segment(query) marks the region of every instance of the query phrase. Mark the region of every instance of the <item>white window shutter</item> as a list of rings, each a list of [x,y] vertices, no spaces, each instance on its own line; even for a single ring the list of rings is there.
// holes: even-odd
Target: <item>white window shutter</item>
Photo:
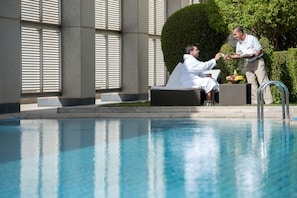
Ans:
[[[107,88],[120,88],[121,84],[121,59],[120,46],[121,41],[119,36],[110,35],[109,34],[108,39],[108,63],[109,72],[108,70],[109,83],[109,87]]]
[[[107,4],[106,0],[95,0],[95,28],[100,29],[105,29],[107,28],[106,24],[107,25],[106,21],[107,19],[107,14],[106,10]]]
[[[108,3],[108,11],[107,9],[108,15],[108,29],[111,30],[115,30],[119,31],[120,29],[120,23],[121,19],[120,10],[120,0],[109,0]]]
[[[157,64],[156,71],[156,84],[159,85],[164,85],[166,82],[166,68],[164,62],[163,55],[161,47],[161,42],[158,38],[156,41],[156,66]]]
[[[149,50],[148,58],[149,62],[148,75],[148,81],[149,79],[148,85],[151,86],[160,85],[164,85],[166,82],[166,70],[163,58],[163,53],[161,47],[161,35],[163,26],[165,22],[165,18],[166,4],[165,0],[149,0],[149,19],[148,23],[149,27],[148,26],[150,37],[148,43],[148,52]]]
[[[154,86],[155,84],[156,79],[155,78],[155,72],[156,74],[155,69],[156,71],[155,66],[155,49],[154,40],[150,38],[149,37],[148,46],[148,70],[149,68],[148,73],[148,85],[150,86]]]
[[[40,4],[40,0],[21,0],[21,19],[25,21],[41,22],[40,21],[40,15],[41,11]]]
[[[22,92],[25,93],[33,93],[40,92],[41,90],[41,78],[40,63],[41,59],[40,40],[40,32],[37,28],[32,28],[22,27],[22,33],[21,31],[22,41]]]
[[[149,22],[148,20],[149,28],[148,26],[149,34],[153,35],[154,33],[155,35],[155,20],[156,22],[155,16],[156,18],[155,11],[155,0],[148,0],[149,6]]]
[[[60,23],[60,4],[60,0],[43,0],[42,3],[42,21],[43,23],[58,24]]]
[[[111,35],[104,35],[96,34],[96,54],[95,52],[96,58],[95,56],[96,64],[96,75],[95,73],[96,79],[96,89],[115,89],[120,88],[121,84],[121,54],[120,45],[121,41],[119,36]]]
[[[156,24],[156,33],[157,35],[161,35],[163,26],[165,22],[165,0],[156,0],[156,19],[157,17]]]
[[[43,33],[43,40],[42,44],[43,48],[43,55],[42,72],[43,92],[54,92],[61,91],[60,84],[61,75],[60,62],[61,62],[60,57],[60,33],[59,31],[51,30],[44,30]]]
[[[121,37],[120,33],[121,21],[121,0],[95,0],[95,26],[97,30],[95,37],[95,84],[96,90],[109,89],[119,89],[121,86]]]
[[[96,33],[95,40],[95,47],[96,45],[95,53],[95,83],[96,89],[106,89],[107,87],[107,62],[106,58],[107,54],[106,50],[107,46],[107,40],[105,35],[97,34]]]
[[[22,47],[21,45],[22,53],[22,80],[21,78],[22,86],[22,93],[33,93],[56,92],[61,92],[61,38],[59,25],[61,20],[61,16],[60,12],[61,8],[61,0],[21,0],[21,16],[22,22],[27,22],[22,24],[21,31]]]

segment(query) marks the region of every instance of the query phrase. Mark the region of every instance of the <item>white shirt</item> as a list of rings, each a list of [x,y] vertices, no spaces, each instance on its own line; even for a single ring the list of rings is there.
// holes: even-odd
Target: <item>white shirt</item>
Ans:
[[[246,37],[244,41],[240,40],[237,42],[236,49],[236,54],[255,54],[257,50],[258,51],[263,49],[262,48],[258,40],[255,36],[246,34]],[[249,58],[251,59],[246,59],[247,62],[252,62],[259,58],[263,56],[263,53],[260,53],[257,57]]]

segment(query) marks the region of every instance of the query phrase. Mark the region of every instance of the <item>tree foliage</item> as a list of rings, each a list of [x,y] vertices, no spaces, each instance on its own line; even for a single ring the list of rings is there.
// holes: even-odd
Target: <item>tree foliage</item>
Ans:
[[[246,30],[250,31],[259,38],[263,36],[267,37],[272,43],[276,50],[282,50],[291,47],[296,47],[297,42],[296,38],[297,22],[297,0],[247,0],[210,0],[210,2],[215,3],[218,8],[219,12],[222,17],[221,19],[222,23],[228,24],[229,31],[231,31],[235,25],[242,25]],[[293,30],[294,34],[290,34]]]
[[[204,3],[202,4],[196,4],[188,6],[176,12],[168,18],[162,29],[161,40],[162,49],[167,70],[171,73],[177,64],[179,62],[183,62],[183,54],[185,53],[185,49],[188,44],[198,44],[199,48],[201,51],[199,57],[200,60],[205,61],[213,58],[215,54],[219,51],[221,46],[227,39],[228,34],[217,31],[211,27],[209,20],[209,10],[215,11],[215,9],[210,9],[208,3]]]

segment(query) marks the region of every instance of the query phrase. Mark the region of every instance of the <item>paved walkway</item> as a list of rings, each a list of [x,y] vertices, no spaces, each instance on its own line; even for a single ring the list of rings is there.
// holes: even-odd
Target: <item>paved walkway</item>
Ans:
[[[25,104],[21,105],[21,113],[0,114],[0,119],[14,118],[29,119],[43,119],[66,118],[137,118],[141,117],[150,118],[257,118],[257,105],[235,106],[219,106],[221,105],[213,106],[168,106],[136,107],[103,107],[98,104],[102,104],[100,100],[96,100],[96,105],[74,106],[63,107],[59,108],[55,107],[38,107],[37,104]],[[279,106],[264,106],[264,118],[278,119],[282,120],[283,114],[281,105]],[[291,119],[297,119],[297,106],[290,106],[289,109]]]

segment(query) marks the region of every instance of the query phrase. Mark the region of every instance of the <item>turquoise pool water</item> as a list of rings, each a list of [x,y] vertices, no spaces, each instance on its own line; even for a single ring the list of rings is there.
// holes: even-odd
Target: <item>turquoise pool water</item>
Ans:
[[[255,120],[197,119],[62,119],[60,120],[1,120],[0,125],[0,197],[94,197],[128,198],[135,197],[187,197],[191,198],[200,197],[254,197],[297,197],[297,127],[296,122],[286,123],[266,120],[262,123]]]

